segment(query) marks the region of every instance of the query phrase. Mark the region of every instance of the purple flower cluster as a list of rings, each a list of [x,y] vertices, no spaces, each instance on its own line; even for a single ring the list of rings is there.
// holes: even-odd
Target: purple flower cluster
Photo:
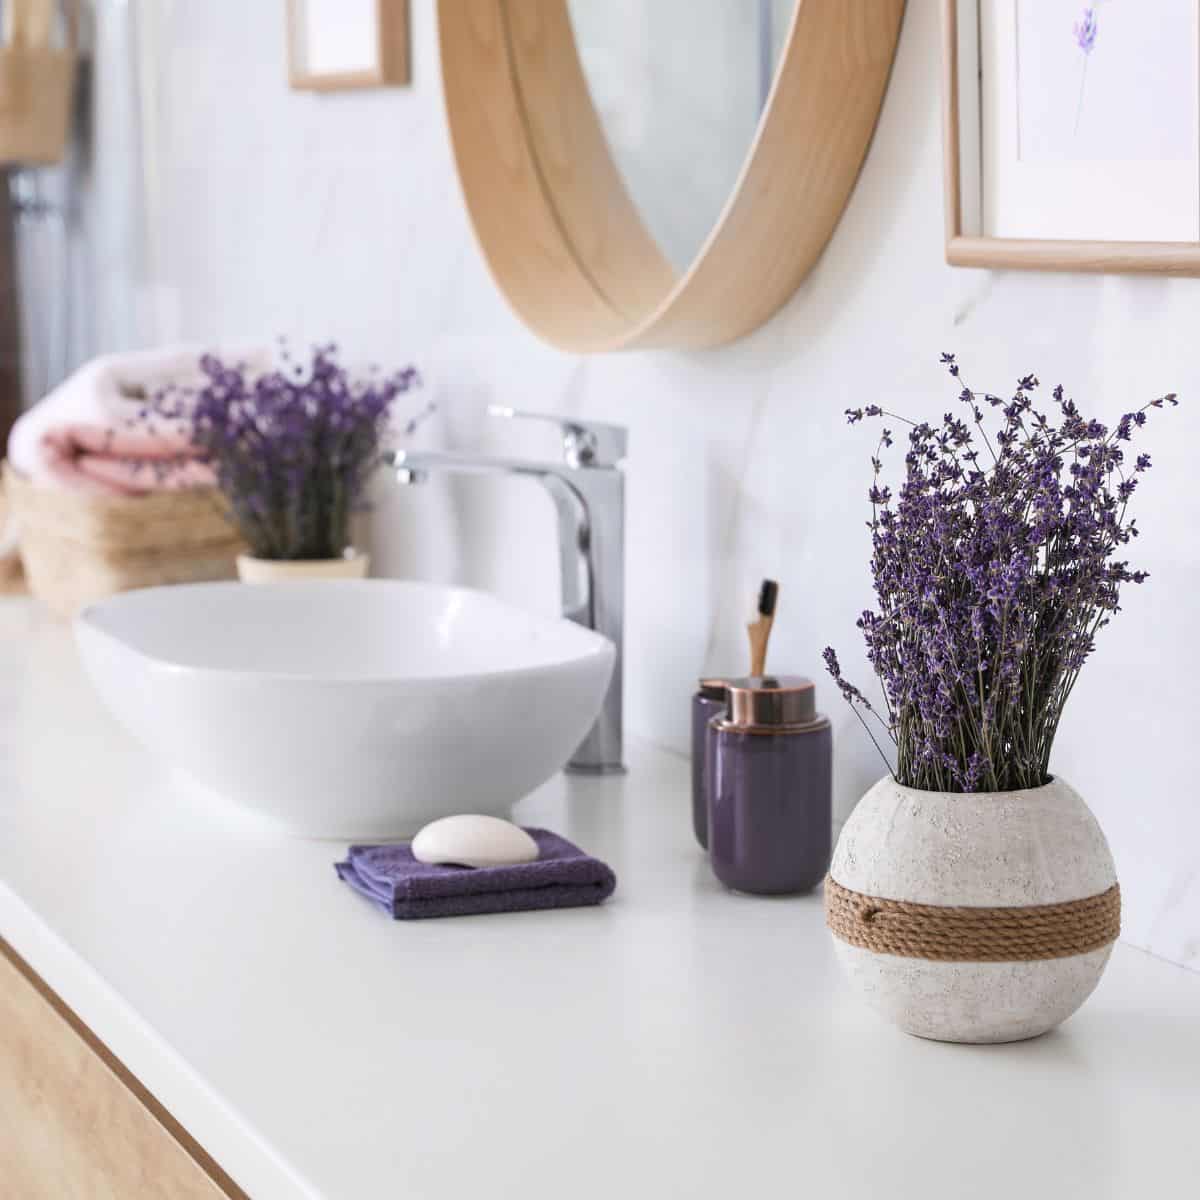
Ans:
[[[234,520],[256,557],[285,560],[339,558],[349,546],[349,516],[360,507],[366,483],[379,458],[381,441],[392,401],[420,382],[412,366],[386,377],[355,381],[338,361],[335,345],[315,347],[309,367],[293,363],[284,350],[282,369],[256,376],[242,364],[228,364],[209,354],[200,363],[206,382],[195,391],[169,393],[158,399],[157,412],[179,421],[212,468]],[[429,408],[408,424],[410,433]]]
[[[1118,610],[1121,585],[1145,581],[1119,554],[1139,532],[1126,507],[1151,459],[1143,453],[1128,463],[1125,447],[1147,420],[1148,410],[1178,403],[1171,393],[1123,416],[1113,429],[1083,416],[1059,386],[1053,392],[1054,421],[1033,402],[1037,378],[1022,377],[1009,400],[966,388],[953,354],[941,358],[956,381],[964,418],[948,411],[939,425],[909,422],[874,405],[846,411],[850,424],[874,416],[908,424],[905,478],[896,497],[882,481],[882,455],[894,440],[885,427],[872,462],[871,505],[872,570],[878,606],[859,617],[869,659],[881,682],[886,712],[881,713],[844,677],[833,648],[824,651],[827,668],[879,747],[869,720],[895,745],[895,779],[909,787],[949,792],[1002,791],[1043,785],[1061,713],[1099,631]],[[983,420],[989,407],[1002,419],[990,435]]]
[[[1094,47],[1098,30],[1098,23],[1095,7],[1089,6],[1084,8],[1082,19],[1074,23],[1073,30],[1076,42],[1085,55],[1090,54]]]

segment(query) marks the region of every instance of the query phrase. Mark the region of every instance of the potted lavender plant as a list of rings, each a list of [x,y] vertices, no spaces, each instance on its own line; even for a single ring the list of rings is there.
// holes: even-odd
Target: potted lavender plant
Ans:
[[[1119,930],[1120,900],[1111,853],[1093,815],[1067,782],[1052,773],[1052,748],[1063,710],[1099,632],[1117,610],[1122,586],[1146,579],[1120,556],[1138,530],[1126,507],[1150,458],[1125,449],[1153,410],[1177,402],[1170,394],[1122,417],[1114,429],[1084,417],[1058,387],[1048,416],[1034,401],[1037,378],[1024,377],[1009,401],[966,388],[952,354],[942,356],[960,391],[963,419],[950,412],[939,426],[909,422],[904,482],[895,496],[883,480],[883,457],[894,438],[884,427],[873,462],[870,529],[876,606],[857,621],[883,692],[878,707],[843,676],[834,650],[825,650],[827,667],[877,745],[892,747],[895,766],[861,800],[843,829],[826,884],[826,913],[841,961],[875,1007],[909,1033],[942,1040],[988,1042],[1035,1037],[1072,1014],[1096,986]],[[874,405],[846,412],[851,424],[868,417],[903,420]],[[989,434],[984,418],[996,409],[999,425]]]
[[[356,382],[338,361],[334,345],[315,348],[308,368],[291,362],[285,351],[282,370],[257,375],[241,364],[228,364],[211,355],[200,361],[206,382],[176,405],[175,412],[211,466],[234,521],[251,551],[238,557],[239,576],[248,583],[300,578],[364,577],[368,568],[367,556],[351,546],[350,519],[361,506],[365,486],[378,458],[391,403],[417,383],[417,372],[411,367],[388,376]]]

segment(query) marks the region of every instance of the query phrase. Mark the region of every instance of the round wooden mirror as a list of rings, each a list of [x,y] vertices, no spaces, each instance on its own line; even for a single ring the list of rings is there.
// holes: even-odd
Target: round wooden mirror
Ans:
[[[755,329],[786,301],[820,255],[843,210],[871,139],[899,34],[905,0],[795,0],[753,136],[731,193],[687,267],[678,270],[649,229],[612,152],[577,45],[567,0],[438,0],[444,94],[456,162],[472,222],[493,276],[515,311],[535,333],[560,348],[580,352],[653,347],[708,347],[731,341]],[[676,187],[685,198],[692,180],[682,171]],[[713,77],[706,84],[719,92],[723,80]],[[612,0],[573,0],[608,5]]]

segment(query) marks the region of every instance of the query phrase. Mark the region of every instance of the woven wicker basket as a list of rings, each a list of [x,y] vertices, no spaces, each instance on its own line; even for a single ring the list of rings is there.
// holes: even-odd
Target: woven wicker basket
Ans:
[[[0,165],[54,164],[64,157],[69,139],[78,55],[78,0],[67,0],[63,7],[64,45],[50,45],[58,5],[41,0],[4,0],[6,24],[14,40],[0,47]]]
[[[89,602],[126,590],[157,585],[235,578],[235,556],[246,548],[227,519],[214,489],[161,492],[135,498],[90,496],[59,489],[36,486],[5,463],[3,477],[12,514],[18,523],[21,555],[30,591],[60,616],[71,617]]]

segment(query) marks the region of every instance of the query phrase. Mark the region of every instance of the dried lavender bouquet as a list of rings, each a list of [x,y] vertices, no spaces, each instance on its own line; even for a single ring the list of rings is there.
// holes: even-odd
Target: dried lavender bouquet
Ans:
[[[339,362],[334,344],[314,347],[309,365],[294,363],[284,348],[281,369],[257,375],[243,363],[227,363],[210,354],[200,360],[205,381],[199,388],[167,393],[157,399],[156,413],[177,421],[212,469],[233,519],[256,557],[280,561],[340,558],[350,544],[349,517],[362,506],[365,486],[378,461],[392,403],[420,382],[412,366],[386,376],[376,374],[357,380]],[[430,410],[431,405],[409,421],[404,433],[411,433]]]
[[[1099,631],[1118,610],[1121,587],[1148,577],[1118,556],[1139,531],[1126,509],[1140,477],[1152,464],[1144,452],[1129,462],[1125,447],[1146,422],[1148,410],[1178,404],[1170,393],[1122,416],[1114,429],[1084,417],[1059,385],[1053,391],[1053,419],[1033,404],[1038,378],[1023,377],[1010,400],[967,388],[953,354],[941,357],[957,384],[966,420],[947,412],[940,425],[910,422],[875,405],[845,410],[851,425],[871,416],[909,425],[904,480],[896,497],[883,481],[883,455],[894,439],[884,427],[874,457],[870,499],[871,564],[877,605],[857,620],[884,694],[882,713],[843,675],[834,649],[824,650],[826,666],[883,755],[882,738],[895,745],[895,779],[908,787],[948,792],[999,791],[1038,787],[1048,782],[1051,749],[1066,704]],[[999,426],[990,435],[983,419],[988,409],[998,410]]]

